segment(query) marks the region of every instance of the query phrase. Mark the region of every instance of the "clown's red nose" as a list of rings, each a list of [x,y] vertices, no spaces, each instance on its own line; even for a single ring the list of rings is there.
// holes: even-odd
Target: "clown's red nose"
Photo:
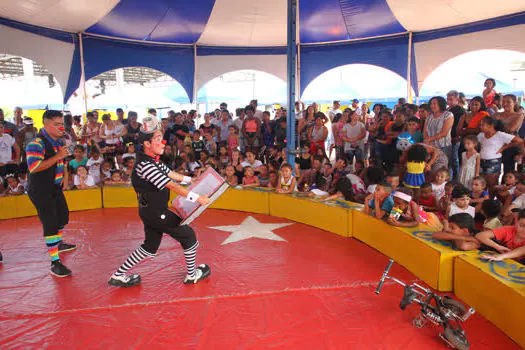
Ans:
[[[162,144],[166,145],[167,141],[166,140],[162,140]]]
[[[61,131],[65,131],[65,128],[63,127],[59,127],[60,132]]]

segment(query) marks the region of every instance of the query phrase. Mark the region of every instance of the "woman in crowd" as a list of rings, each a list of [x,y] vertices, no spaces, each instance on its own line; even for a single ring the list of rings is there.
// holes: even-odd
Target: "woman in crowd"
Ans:
[[[429,103],[431,112],[426,120],[424,128],[424,142],[442,150],[450,160],[452,153],[452,146],[451,131],[454,121],[453,114],[449,111],[447,111],[447,101],[441,96],[432,97]]]
[[[328,134],[328,128],[324,125],[326,118],[323,113],[317,113],[314,120],[314,126],[309,129],[308,135],[311,147],[311,154],[315,154],[318,148],[325,150],[325,142],[327,138]]]
[[[523,123],[524,119],[523,113],[519,112],[516,95],[511,94],[503,96],[502,106],[503,104],[503,112],[498,112],[493,115],[497,120],[501,122],[501,131],[513,135],[518,135],[518,132]],[[513,147],[505,150],[503,153],[503,158],[504,174],[515,170],[515,159],[520,153],[520,147]]]
[[[475,96],[470,102],[470,106],[469,111],[462,116],[459,121],[457,127],[456,132],[456,136],[463,137],[467,135],[475,135],[479,134],[480,130],[480,126],[481,120],[489,115],[486,110],[486,106],[483,100],[480,96]]]

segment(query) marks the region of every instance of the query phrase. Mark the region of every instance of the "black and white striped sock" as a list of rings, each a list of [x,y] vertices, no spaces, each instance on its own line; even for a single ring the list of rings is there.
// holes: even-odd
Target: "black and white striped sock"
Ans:
[[[198,245],[199,247],[199,242],[197,241],[192,247],[185,250],[184,249],[184,254],[186,261],[188,274],[192,279],[195,275],[196,263],[196,252]]]
[[[150,257],[154,257],[155,255],[148,252],[144,249],[141,247],[139,247],[130,255],[123,265],[120,266],[120,267],[115,273],[116,276],[121,276],[126,275],[127,271],[131,269],[133,267],[138,264],[144,259]]]

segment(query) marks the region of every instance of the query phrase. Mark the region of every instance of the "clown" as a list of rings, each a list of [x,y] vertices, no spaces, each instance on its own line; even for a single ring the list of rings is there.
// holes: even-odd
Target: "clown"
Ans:
[[[119,269],[110,278],[107,284],[119,287],[128,287],[135,286],[141,283],[141,277],[136,274],[127,275],[128,271],[144,259],[154,257],[160,245],[163,234],[166,233],[179,242],[183,248],[187,267],[187,274],[184,280],[184,284],[194,284],[210,276],[210,268],[204,264],[196,266],[196,250],[199,245],[192,227],[185,225],[180,225],[182,219],[167,208],[171,190],[190,201],[205,205],[211,200],[206,196],[201,196],[184,188],[181,184],[191,184],[192,178],[173,172],[165,165],[159,162],[159,157],[163,154],[165,146],[161,126],[156,118],[151,116],[144,119],[138,138],[143,150],[138,154],[132,174],[132,184],[137,194],[139,209],[139,215],[144,224],[145,236],[144,243],[133,252]]]
[[[62,232],[69,219],[69,209],[63,192],[64,182],[64,160],[69,154],[68,148],[64,146],[61,140],[64,135],[64,125],[62,112],[54,110],[48,110],[43,115],[43,127],[37,137],[29,142],[26,148],[27,162],[29,172],[27,193],[31,201],[37,210],[38,216],[43,226],[44,239],[51,258],[51,274],[58,277],[65,277],[71,275],[71,271],[61,263],[59,253],[75,249],[76,245],[64,243],[62,239]]]

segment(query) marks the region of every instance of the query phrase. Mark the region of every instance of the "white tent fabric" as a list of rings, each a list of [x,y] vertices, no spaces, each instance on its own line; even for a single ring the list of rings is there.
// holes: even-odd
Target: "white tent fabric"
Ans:
[[[120,1],[118,0],[63,0],[59,1],[53,0],[0,0],[0,13],[2,17],[33,25],[75,33],[84,31],[97,22],[111,11]]]
[[[280,0],[216,0],[214,7],[205,29],[200,38],[198,44],[206,45],[229,46],[285,46],[287,37],[286,32],[287,24],[286,1]]]
[[[488,49],[499,49],[520,51],[523,52],[525,47],[525,25],[516,25],[507,27],[466,34],[422,42],[416,43],[414,46],[415,54],[417,58],[417,72],[419,88],[433,70],[450,59],[467,52]]]
[[[287,79],[286,64],[286,55],[227,55],[223,56],[198,56],[196,65],[197,73],[196,79],[197,91],[199,91],[206,83],[222,74],[233,71],[250,69],[264,72],[275,75],[284,81]]]
[[[44,37],[20,30],[0,25],[0,47],[2,52],[30,59],[42,65],[54,75],[64,93],[68,82],[72,61],[73,55],[75,48],[74,44]]]
[[[345,15],[358,14],[363,26],[372,28],[378,25],[374,16],[380,5],[386,4],[397,20],[407,31],[418,31],[435,29],[488,19],[525,11],[525,0],[507,0],[496,3],[492,0],[478,0],[474,3],[470,0],[428,0],[423,3],[419,0],[381,0],[341,1],[349,4],[353,13],[341,15],[340,1],[325,1],[319,0],[319,5],[312,1],[306,1],[304,6],[314,7],[314,15],[326,18],[323,13],[338,13],[342,20]],[[287,2],[283,0],[212,0],[212,10],[205,24],[205,28],[196,43],[200,45],[239,46],[277,46],[286,44],[286,24]],[[183,6],[190,6],[176,0],[172,2],[154,0],[137,6],[126,0],[15,0],[0,0],[0,13],[2,17],[25,23],[74,33],[86,31],[111,13],[116,14],[112,18],[124,19],[134,8],[141,13],[139,17],[147,18],[150,11],[144,11],[148,6],[176,11]],[[160,28],[170,19],[161,17],[158,23]],[[156,12],[150,10],[152,17]],[[113,27],[119,23],[112,22]]]
[[[430,30],[464,24],[466,23],[479,21],[519,12],[525,10],[525,1],[521,0],[507,0],[496,2],[492,0],[479,0],[475,1],[467,0],[434,0],[430,1],[412,0],[386,0],[390,8],[398,21],[409,31],[415,32],[419,31]]]

